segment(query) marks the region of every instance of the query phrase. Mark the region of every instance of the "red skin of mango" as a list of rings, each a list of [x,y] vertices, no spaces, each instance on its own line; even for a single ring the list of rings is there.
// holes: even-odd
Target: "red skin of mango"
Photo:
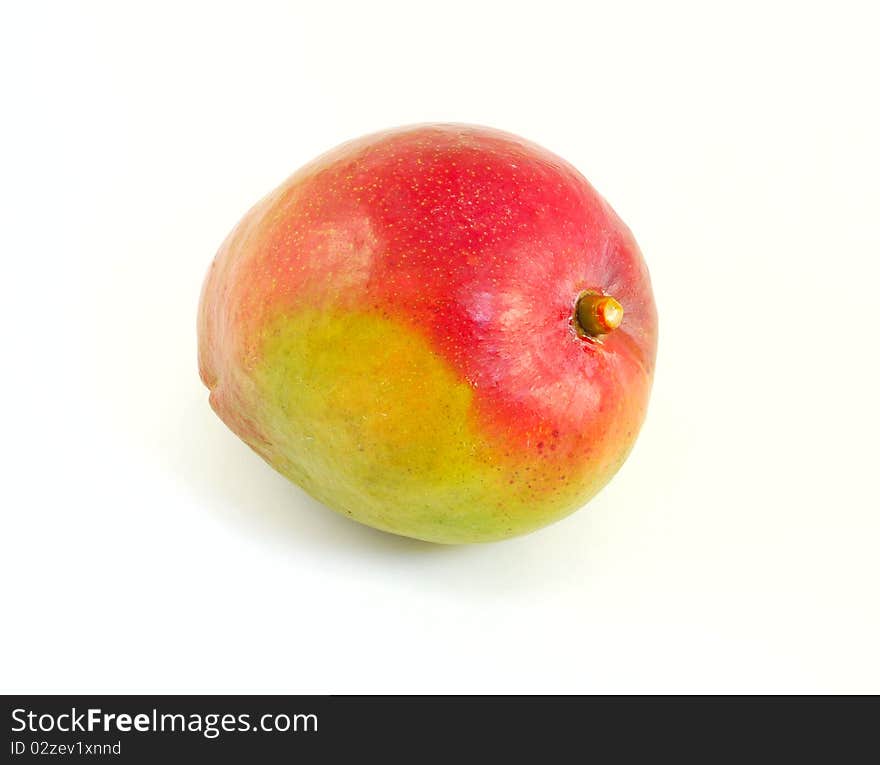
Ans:
[[[486,128],[460,125],[424,125],[389,131],[350,142],[314,160],[256,205],[223,243],[205,280],[199,312],[199,366],[213,407],[226,424],[266,460],[324,502],[355,519],[392,532],[438,542],[490,541],[530,531],[576,510],[609,480],[629,453],[645,415],[656,356],[657,318],[647,267],[630,230],[577,170],[554,154],[515,136]],[[388,348],[401,336],[412,337],[438,372],[401,381],[394,369],[333,358],[334,379],[311,371],[335,352],[332,337],[356,338],[359,326],[377,321],[362,350],[378,359],[385,344],[374,339],[387,329]],[[388,465],[385,487],[381,426],[357,432],[351,422],[372,417],[383,407],[382,390],[394,398],[390,416],[413,421],[393,424],[394,439],[411,429],[419,441],[419,463]],[[623,324],[605,336],[590,339],[578,333],[573,316],[577,298],[587,290],[614,296],[624,308]],[[287,440],[290,430],[308,430],[323,411],[330,417],[339,386],[345,386],[348,419],[335,424],[350,439],[332,455],[340,476],[318,467],[327,442]],[[455,406],[455,433],[444,432],[446,416],[433,411],[429,425],[419,422],[421,404],[447,394],[437,386],[463,388]],[[336,335],[314,316],[330,316],[352,329]],[[429,427],[436,433],[440,450],[432,463],[432,440],[418,429]],[[451,501],[446,481],[467,484]],[[345,462],[354,445],[363,453],[358,464]],[[434,461],[456,466],[448,477]],[[295,394],[305,375],[308,392]]]

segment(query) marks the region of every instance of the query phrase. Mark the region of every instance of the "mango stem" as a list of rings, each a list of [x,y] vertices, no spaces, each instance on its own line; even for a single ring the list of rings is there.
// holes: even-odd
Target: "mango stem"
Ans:
[[[594,338],[607,334],[621,325],[624,312],[620,303],[613,297],[590,292],[585,292],[577,301],[575,312],[576,324],[582,334]]]

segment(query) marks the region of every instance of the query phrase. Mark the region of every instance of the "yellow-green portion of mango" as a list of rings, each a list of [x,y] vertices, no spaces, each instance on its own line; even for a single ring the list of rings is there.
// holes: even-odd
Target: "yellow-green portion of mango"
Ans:
[[[532,465],[519,466],[482,440],[473,412],[473,389],[440,358],[416,330],[374,314],[305,310],[279,317],[262,331],[262,346],[251,378],[259,398],[260,425],[267,445],[253,445],[275,468],[326,504],[356,520],[384,530],[434,542],[452,543],[494,540],[528,532],[574,510],[600,487],[575,495],[569,483],[561,482],[556,493],[535,497]]]

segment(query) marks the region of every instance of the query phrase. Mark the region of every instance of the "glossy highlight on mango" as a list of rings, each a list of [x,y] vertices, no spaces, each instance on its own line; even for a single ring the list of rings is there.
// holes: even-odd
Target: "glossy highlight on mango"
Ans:
[[[200,372],[218,416],[270,465],[334,510],[377,529],[439,543],[494,541],[535,530],[580,508],[614,475],[629,453],[645,415],[656,353],[657,318],[647,269],[632,234],[583,176],[554,154],[515,136],[483,127],[438,124],[399,128],[347,143],[305,166],[251,209],[223,243],[204,282],[198,318]]]

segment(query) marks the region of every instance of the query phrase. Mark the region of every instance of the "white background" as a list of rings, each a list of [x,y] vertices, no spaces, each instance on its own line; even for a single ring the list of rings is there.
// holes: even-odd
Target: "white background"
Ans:
[[[0,686],[4,691],[377,692],[880,691],[878,360],[880,221],[877,12],[871,2],[784,3],[324,2],[282,4],[11,3],[0,16],[2,228],[2,480]],[[305,161],[344,140],[391,125],[437,120],[489,124],[540,142],[580,168],[634,230],[651,268],[662,322],[657,377],[648,421],[628,464],[588,509],[534,535],[488,546],[438,547],[373,532],[324,509],[277,475],[226,429],[210,410],[195,367],[195,313],[202,278],[220,241],[250,205]]]

